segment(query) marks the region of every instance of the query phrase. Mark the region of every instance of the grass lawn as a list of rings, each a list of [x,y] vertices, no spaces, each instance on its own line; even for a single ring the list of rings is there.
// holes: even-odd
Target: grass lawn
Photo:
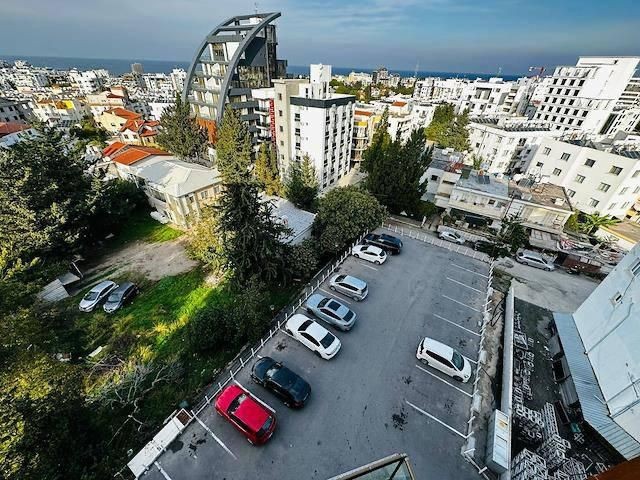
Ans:
[[[136,241],[143,241],[148,243],[163,242],[173,240],[181,236],[184,232],[167,225],[162,224],[152,218],[147,211],[134,212],[127,223],[121,227],[121,231],[105,244],[107,249],[111,251],[120,248],[124,245]]]

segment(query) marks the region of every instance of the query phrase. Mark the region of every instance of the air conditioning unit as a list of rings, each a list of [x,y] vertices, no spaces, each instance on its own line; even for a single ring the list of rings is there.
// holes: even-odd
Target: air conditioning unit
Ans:
[[[555,198],[554,200],[554,204],[560,206],[565,204],[565,200],[562,198]]]

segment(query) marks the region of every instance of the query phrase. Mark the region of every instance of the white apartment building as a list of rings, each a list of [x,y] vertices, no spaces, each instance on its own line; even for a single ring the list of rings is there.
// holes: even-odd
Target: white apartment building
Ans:
[[[69,77],[74,84],[76,84],[80,92],[85,95],[100,92],[104,86],[104,80],[109,77],[108,71],[104,70],[97,70],[79,71],[74,69],[74,70],[69,71]]]
[[[285,176],[292,161],[300,161],[307,154],[315,166],[320,188],[325,189],[335,185],[350,169],[350,152],[352,143],[355,103],[355,96],[332,93],[329,84],[331,78],[331,66],[317,64],[310,67],[310,81],[274,79],[275,104],[274,109],[276,140],[280,171]]]
[[[616,105],[621,108],[636,107],[640,107],[640,77],[634,77],[629,80],[627,85],[621,95]]]
[[[173,69],[170,75],[171,83],[173,88],[173,92],[180,93],[184,90],[184,85],[186,80],[187,74],[184,69]]]
[[[461,113],[468,109],[469,115],[474,116],[488,115],[502,113],[506,101],[511,92],[512,86],[512,82],[506,82],[501,78],[494,77],[488,80],[484,80],[479,78],[465,85],[456,104],[456,112]],[[514,99],[510,99],[510,106]]]
[[[0,122],[26,122],[32,113],[26,101],[20,100],[14,100],[2,97],[0,97]]]
[[[626,150],[622,147],[614,147],[586,140],[567,140],[543,139],[536,151],[527,159],[524,170],[529,175],[546,180],[551,183],[565,187],[567,194],[575,208],[589,214],[597,212],[602,215],[610,215],[624,220],[627,211],[635,202],[640,193],[640,151]]]
[[[482,159],[481,168],[488,173],[504,173],[513,167],[545,138],[554,138],[560,136],[560,132],[554,131],[538,122],[529,121],[524,118],[472,118],[468,126],[471,152]]]
[[[275,117],[275,91],[273,87],[268,88],[252,89],[251,94],[254,103],[253,114],[257,116],[255,124],[249,127],[250,129],[254,128],[257,130],[255,133],[258,142],[273,142],[275,138],[275,122],[271,122]]]
[[[585,421],[616,450],[627,460],[640,456],[640,346],[640,329],[637,322],[640,317],[640,245],[636,245],[594,290],[572,315],[553,313],[557,334],[552,343],[551,354],[555,355],[554,370],[560,379],[560,393],[565,404],[574,407],[579,404]]]
[[[601,133],[607,136],[615,135],[617,132],[634,133],[638,133],[640,126],[640,104],[634,107],[617,108],[612,111],[602,129]]]
[[[460,98],[465,87],[469,82],[468,80],[452,78],[444,79],[436,77],[429,77],[415,82],[413,98],[426,101],[456,101]]]
[[[544,97],[535,114],[536,119],[550,123],[553,128],[563,131],[574,131],[595,134],[601,133],[602,128],[628,85],[640,61],[639,57],[580,57],[576,66],[557,66]]]

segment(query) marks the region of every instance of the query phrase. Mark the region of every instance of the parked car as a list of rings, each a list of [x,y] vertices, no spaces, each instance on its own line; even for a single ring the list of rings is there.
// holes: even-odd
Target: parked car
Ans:
[[[125,282],[116,288],[117,289],[112,290],[103,307],[104,311],[111,314],[131,301],[139,292],[139,289],[133,282]]]
[[[106,280],[97,284],[84,296],[79,305],[79,309],[84,312],[90,312],[104,300],[118,285],[112,281]]]
[[[384,234],[378,234],[370,233],[363,238],[363,242],[367,244],[376,246],[383,249],[388,253],[392,255],[399,254],[403,246],[402,241],[396,237],[390,235]]]
[[[346,306],[334,299],[316,293],[310,296],[307,300],[305,306],[307,312],[328,323],[338,328],[343,331],[347,331],[351,329],[355,323],[356,319],[356,314]]]
[[[270,357],[263,357],[254,364],[251,374],[251,377],[254,382],[268,389],[281,399],[286,406],[292,408],[299,408],[303,407],[311,392],[310,385],[301,377],[281,363],[276,361]]]
[[[352,255],[357,258],[361,258],[368,261],[373,263],[380,264],[384,263],[387,259],[387,255],[385,251],[379,247],[371,245],[357,245],[352,248]]]
[[[275,430],[276,424],[276,418],[274,414],[259,402],[253,398],[250,394],[238,385],[234,384],[225,388],[215,401],[215,408],[218,414],[227,420],[238,430],[243,433],[250,443],[256,445],[264,444],[272,435]]]
[[[356,277],[339,274],[331,278],[330,283],[330,290],[337,291],[357,301],[364,300],[368,294],[368,287],[366,282]]]
[[[456,380],[461,381],[466,383],[471,377],[471,366],[469,361],[463,356],[451,347],[435,340],[425,337],[420,343],[417,350],[416,356],[421,362],[438,370],[452,377]]]
[[[521,250],[516,255],[516,261],[523,264],[546,270],[551,271],[555,270],[555,265],[547,260],[538,253],[533,251],[527,250]]]
[[[297,340],[322,358],[328,360],[332,358],[337,354],[341,347],[341,343],[339,339],[319,324],[302,314],[294,314],[287,322],[284,329]]]
[[[461,244],[461,245],[465,243],[465,239],[459,234],[455,232],[449,231],[441,231],[439,234],[439,238],[445,240],[456,243]]]

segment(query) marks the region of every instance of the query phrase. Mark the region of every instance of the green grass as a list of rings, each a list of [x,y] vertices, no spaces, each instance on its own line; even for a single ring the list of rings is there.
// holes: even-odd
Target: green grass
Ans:
[[[180,237],[184,232],[167,225],[162,224],[150,217],[149,213],[145,211],[133,213],[131,217],[118,234],[106,244],[106,248],[110,250],[115,250],[129,243],[137,241],[143,241],[149,243],[166,242]]]

